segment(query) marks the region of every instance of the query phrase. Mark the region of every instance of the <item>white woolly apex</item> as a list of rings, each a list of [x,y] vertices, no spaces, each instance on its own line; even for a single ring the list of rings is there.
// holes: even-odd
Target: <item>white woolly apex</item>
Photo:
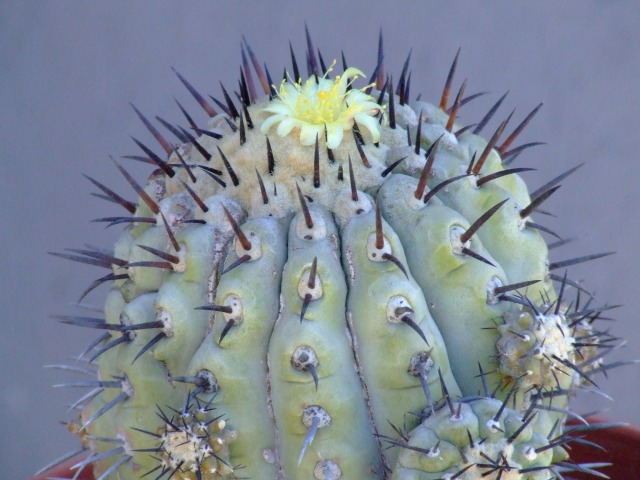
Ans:
[[[375,192],[385,180],[381,173],[395,161],[407,157],[393,172],[414,174],[422,170],[425,160],[425,149],[439,139],[439,159],[431,175],[439,178],[443,155],[453,157],[457,164],[471,146],[466,132],[464,146],[453,133],[444,129],[449,115],[436,106],[425,102],[401,105],[397,101],[394,110],[395,128],[390,128],[387,110],[374,102],[379,93],[373,89],[372,96],[366,94],[365,89],[347,88],[363,72],[349,69],[335,80],[313,76],[303,83],[283,82],[275,98],[264,97],[245,107],[240,120],[231,121],[223,115],[216,115],[209,120],[207,127],[210,133],[219,134],[222,138],[205,135],[198,137],[199,149],[190,145],[177,149],[188,168],[176,168],[177,176],[168,180],[168,189],[179,191],[183,181],[209,206],[211,196],[222,192],[225,197],[234,199],[251,216],[285,217],[299,210],[296,183],[307,198],[333,212],[342,226],[354,215],[370,209],[360,194],[355,206],[353,201],[344,201],[353,188],[351,184],[350,162],[357,192]],[[209,213],[192,206],[193,217],[213,223]],[[418,125],[421,117],[420,145],[415,153]],[[182,163],[174,152],[169,163],[174,164]],[[198,178],[189,180],[189,170]],[[214,170],[221,173],[216,177],[210,173]],[[188,196],[184,200],[194,204]]]
[[[215,168],[225,171],[226,188],[225,193],[239,201],[253,216],[264,211],[277,217],[283,217],[298,209],[296,186],[296,181],[304,194],[330,210],[334,210],[336,191],[349,187],[349,158],[351,158],[356,183],[359,190],[376,189],[383,181],[381,174],[386,166],[385,161],[388,149],[384,144],[374,145],[374,139],[368,130],[361,127],[360,131],[364,144],[357,145],[353,132],[347,133],[336,148],[330,148],[324,134],[318,137],[317,157],[315,142],[308,146],[299,141],[299,128],[294,128],[288,135],[281,137],[274,131],[268,130],[265,136],[260,130],[266,115],[264,111],[268,103],[264,100],[248,108],[255,128],[246,131],[246,140],[241,146],[237,135],[229,135],[218,141],[212,160]],[[239,181],[237,186],[228,181],[227,170],[218,152],[217,147],[223,152]],[[257,176],[263,181],[264,195]]]

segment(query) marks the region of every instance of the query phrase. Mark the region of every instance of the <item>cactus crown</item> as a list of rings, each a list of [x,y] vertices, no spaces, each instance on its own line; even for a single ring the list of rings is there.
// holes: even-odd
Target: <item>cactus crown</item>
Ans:
[[[165,158],[134,138],[144,155],[133,157],[156,167],[144,186],[139,184],[119,163],[115,164],[139,197],[137,203],[127,201],[96,180],[90,179],[106,199],[125,208],[131,216],[106,217],[98,220],[127,226],[111,253],[83,249],[59,256],[111,269],[82,294],[109,282],[104,318],[62,317],[64,323],[106,331],[82,355],[93,380],[65,385],[93,388],[75,404],[81,413],[72,425],[90,456],[76,466],[79,472],[92,465],[99,480],[143,477],[209,480],[227,478],[275,479],[559,479],[564,471],[588,469],[567,462],[566,444],[573,439],[565,423],[568,397],[604,367],[599,347],[610,339],[592,325],[604,309],[567,300],[570,288],[582,288],[556,271],[598,255],[549,264],[545,235],[556,235],[531,218],[571,169],[531,194],[520,175],[530,169],[508,166],[527,145],[509,149],[538,107],[502,141],[507,118],[487,141],[478,136],[499,107],[502,98],[477,125],[458,125],[458,109],[476,96],[464,97],[465,81],[452,102],[448,102],[457,55],[438,105],[411,99],[408,59],[396,84],[384,73],[382,40],[374,73],[366,86],[355,86],[362,72],[344,64],[343,73],[332,78],[335,62],[327,69],[307,33],[308,80],[303,81],[292,53],[293,69],[277,88],[245,40],[237,104],[223,86],[223,100],[207,101],[181,74],[177,75],[210,118],[203,128],[183,109],[189,130],[159,120],[177,140],[175,146],[134,106],[135,111],[165,152]]]

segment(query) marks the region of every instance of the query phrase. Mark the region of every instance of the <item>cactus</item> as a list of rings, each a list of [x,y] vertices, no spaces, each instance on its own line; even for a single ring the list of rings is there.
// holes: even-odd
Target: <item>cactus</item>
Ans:
[[[109,272],[91,284],[82,297],[104,283],[109,285],[103,317],[63,316],[61,322],[102,332],[79,359],[90,379],[61,385],[90,389],[74,406],[81,413],[70,423],[88,456],[75,466],[78,475],[91,465],[97,479],[172,478],[182,480],[249,479],[549,479],[573,470],[592,472],[590,466],[572,464],[566,448],[576,431],[603,426],[566,427],[570,399],[579,389],[592,386],[594,375],[607,369],[601,358],[615,339],[596,329],[595,321],[608,307],[595,307],[593,297],[568,276],[565,268],[606,254],[548,263],[548,250],[565,242],[546,243],[544,237],[559,237],[532,218],[574,167],[531,193],[520,175],[531,169],[509,165],[530,145],[512,146],[539,106],[506,135],[509,117],[485,141],[480,135],[502,102],[503,96],[478,124],[459,125],[457,111],[477,95],[465,96],[465,81],[450,102],[456,55],[438,105],[410,99],[409,57],[398,77],[385,73],[381,37],[377,62],[367,83],[363,72],[342,62],[342,68],[325,64],[307,32],[307,76],[302,76],[292,48],[292,69],[276,82],[245,40],[237,98],[223,86],[219,98],[206,99],[177,71],[179,78],[210,118],[200,124],[180,105],[190,127],[180,128],[158,118],[173,140],[132,107],[164,151],[160,155],[135,138],[140,154],[128,158],[148,163],[155,169],[142,185],[117,161],[113,161],[138,198],[133,203],[89,176],[101,196],[128,212],[97,221],[126,226],[111,252],[86,248],[55,255],[104,268]]]

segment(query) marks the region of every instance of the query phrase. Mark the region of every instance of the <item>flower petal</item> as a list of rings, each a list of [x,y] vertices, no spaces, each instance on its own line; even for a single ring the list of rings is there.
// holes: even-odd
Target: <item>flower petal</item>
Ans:
[[[277,133],[280,137],[284,137],[289,134],[294,127],[298,126],[301,122],[294,118],[289,116],[285,116],[283,120],[280,123],[277,129]]]
[[[262,110],[269,113],[281,113],[291,115],[292,113],[291,108],[279,99],[274,99]]]
[[[372,137],[373,142],[376,143],[380,141],[380,134],[381,130],[380,125],[377,118],[367,113],[364,112],[356,114],[354,118],[358,125],[367,129],[370,133]]]
[[[302,126],[300,134],[300,141],[302,145],[311,145],[315,144],[316,136],[317,134],[318,138],[324,131],[324,126],[310,124],[305,122],[306,123],[302,123]]]
[[[346,90],[346,86],[349,79],[355,77],[364,76],[364,73],[358,69],[353,67],[351,67],[346,69],[340,77],[339,83],[344,92]]]
[[[327,148],[332,149],[337,148],[340,144],[342,140],[343,136],[343,127],[337,124],[334,123],[326,125],[327,131],[327,140],[326,144]]]
[[[287,115],[283,113],[278,113],[280,114],[275,114],[267,118],[262,124],[260,128],[261,132],[261,133],[265,134],[268,132],[272,125],[279,122],[283,120]]]

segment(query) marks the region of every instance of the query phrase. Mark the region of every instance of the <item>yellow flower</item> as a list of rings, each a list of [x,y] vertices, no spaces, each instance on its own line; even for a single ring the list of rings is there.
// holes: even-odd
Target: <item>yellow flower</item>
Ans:
[[[365,88],[346,90],[350,84],[349,79],[364,75],[359,69],[349,68],[334,80],[324,77],[312,76],[302,84],[283,81],[277,95],[263,110],[271,114],[261,125],[261,132],[266,134],[273,125],[278,124],[277,134],[283,137],[287,135],[296,127],[300,127],[300,141],[302,145],[313,145],[317,136],[322,139],[326,127],[327,147],[333,149],[340,145],[344,131],[352,128],[355,120],[359,127],[367,129],[376,143],[380,138],[380,125],[376,116],[381,109],[373,98],[364,92]]]

